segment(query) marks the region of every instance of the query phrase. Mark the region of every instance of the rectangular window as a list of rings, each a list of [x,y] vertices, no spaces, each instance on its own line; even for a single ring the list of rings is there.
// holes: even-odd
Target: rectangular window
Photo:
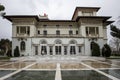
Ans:
[[[38,30],[38,34],[40,34],[40,30]]]
[[[76,31],[76,35],[78,35],[78,31]]]
[[[19,34],[25,34],[30,35],[30,27],[28,26],[16,26],[16,33]]]
[[[38,55],[38,46],[35,46],[35,55]]]
[[[78,52],[81,53],[81,46],[78,46]]]
[[[73,35],[73,31],[71,29],[69,32],[69,35]]]
[[[56,32],[56,35],[60,35],[60,31],[58,29]]]
[[[26,27],[20,27],[20,32],[21,34],[25,34],[26,32]]]
[[[56,27],[59,27],[59,25],[56,25]]]
[[[72,26],[73,25],[69,25],[70,29]]]
[[[91,36],[95,36],[95,27],[90,27],[89,30],[89,35]]]
[[[19,34],[19,27],[17,27],[17,34]]]
[[[86,36],[89,36],[88,26],[87,28],[86,26]]]
[[[76,46],[70,46],[70,52],[71,56],[72,54],[76,54],[75,47]]]
[[[86,27],[86,36],[93,37],[100,35],[99,34],[99,28],[97,27]]]
[[[58,46],[55,46],[56,55],[58,55]]]
[[[47,53],[47,47],[45,46],[41,46],[41,53],[42,55],[46,55]]]
[[[48,25],[43,25],[45,27]]]
[[[47,35],[47,31],[45,29],[43,32],[43,35]]]
[[[27,34],[30,35],[30,27],[27,27]]]
[[[50,51],[50,55],[54,54],[53,53],[53,46],[49,46]]]
[[[64,55],[67,55],[67,46],[64,46]]]

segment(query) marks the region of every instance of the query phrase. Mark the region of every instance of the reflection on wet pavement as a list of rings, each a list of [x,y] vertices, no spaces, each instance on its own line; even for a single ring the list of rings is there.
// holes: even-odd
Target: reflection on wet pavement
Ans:
[[[61,69],[87,69],[87,67],[79,63],[61,63]]]
[[[120,66],[120,60],[99,60],[99,61],[111,64],[112,65],[116,65]]]
[[[55,71],[22,71],[19,73],[15,74],[15,75],[10,77],[7,79],[4,80],[54,80],[55,76]]]
[[[4,76],[10,73],[14,72],[14,70],[0,70],[0,77]]]
[[[88,65],[95,68],[120,68],[119,66],[115,66],[108,64],[102,63],[95,61],[81,61]]]
[[[1,64],[0,68],[5,69],[10,69],[8,68],[13,69],[18,69],[23,68],[28,65],[32,63],[30,62],[12,62],[12,64],[4,65],[2,66]]]
[[[113,80],[99,73],[92,70],[79,70],[77,71],[71,70],[67,71],[61,71],[62,75],[62,80]]]
[[[56,64],[54,63],[38,63],[34,65],[29,68],[30,69],[56,69]]]
[[[118,78],[120,79],[120,69],[108,69],[104,70],[100,70],[108,74]]]

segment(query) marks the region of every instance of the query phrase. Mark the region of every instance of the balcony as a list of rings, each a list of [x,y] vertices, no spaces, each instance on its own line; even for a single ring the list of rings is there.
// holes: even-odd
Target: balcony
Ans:
[[[86,37],[95,38],[99,37],[99,35],[97,34],[95,35],[94,33],[93,35],[89,34],[90,35],[86,35]]]
[[[30,35],[26,34],[16,34],[17,37],[28,37]]]
[[[79,35],[74,35],[62,34],[61,35],[51,34],[44,35],[40,34],[42,35],[37,35],[34,37],[40,37],[53,38],[58,38],[56,37],[61,38],[79,38],[83,36]]]

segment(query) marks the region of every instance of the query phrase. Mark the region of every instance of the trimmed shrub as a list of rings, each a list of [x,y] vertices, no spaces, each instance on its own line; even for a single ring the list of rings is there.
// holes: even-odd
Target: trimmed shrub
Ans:
[[[14,50],[14,57],[19,57],[20,56],[19,47],[17,45],[16,48]]]
[[[104,44],[103,48],[102,49],[102,56],[105,57],[110,57],[111,55],[111,49],[109,45],[108,44]]]
[[[91,48],[92,56],[100,56],[100,48],[98,44],[94,42],[91,42]]]

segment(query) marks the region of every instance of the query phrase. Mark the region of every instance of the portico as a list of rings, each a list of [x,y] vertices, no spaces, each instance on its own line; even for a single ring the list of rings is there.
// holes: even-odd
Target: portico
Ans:
[[[81,48],[82,50],[82,47],[85,47],[81,44],[77,44],[77,41],[73,40],[69,41],[69,44],[63,44],[61,40],[57,39],[58,40],[55,40],[53,44],[48,44],[46,40],[42,40],[41,39],[40,44],[35,44],[37,45],[33,44],[34,50],[35,55],[82,55],[81,50],[82,52]]]

